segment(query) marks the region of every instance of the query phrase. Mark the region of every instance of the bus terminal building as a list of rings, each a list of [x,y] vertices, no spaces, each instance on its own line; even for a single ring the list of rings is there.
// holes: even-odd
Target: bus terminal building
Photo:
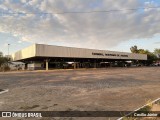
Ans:
[[[12,60],[15,61],[20,61],[25,63],[26,64],[26,68],[30,70],[38,70],[47,69],[45,70],[51,69],[64,68],[62,69],[72,68],[76,69],[77,68],[94,68],[118,66],[130,66],[132,61],[136,60],[137,61],[143,61],[147,60],[147,55],[145,54],[139,54],[123,52],[119,52],[103,50],[89,49],[80,48],[66,47],[50,45],[39,44],[35,44],[33,45],[28,47],[17,52],[13,54],[12,55]]]

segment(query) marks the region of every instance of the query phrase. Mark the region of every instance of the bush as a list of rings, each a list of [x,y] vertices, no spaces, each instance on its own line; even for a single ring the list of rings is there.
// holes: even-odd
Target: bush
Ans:
[[[2,72],[9,71],[10,71],[10,67],[7,65],[2,65],[4,66],[1,66],[0,70],[1,72],[4,71]]]

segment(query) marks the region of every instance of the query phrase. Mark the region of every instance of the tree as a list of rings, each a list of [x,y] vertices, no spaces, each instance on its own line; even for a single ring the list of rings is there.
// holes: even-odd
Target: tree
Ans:
[[[136,53],[143,54],[149,54],[149,50],[140,49],[136,51],[138,52]]]
[[[130,49],[132,53],[138,53],[138,49],[136,45],[134,47],[133,45]]]
[[[154,51],[155,54],[160,54],[160,49],[156,48]]]
[[[141,49],[137,49],[139,48],[135,45],[136,46],[132,46],[130,49],[132,53],[145,54],[147,54],[147,61],[145,63],[148,65],[152,64],[156,59],[157,61],[157,56],[153,53],[148,50]],[[144,61],[140,62],[144,64]],[[156,48],[156,53],[158,51]]]
[[[3,53],[1,51],[0,53],[0,57],[3,57]]]
[[[151,64],[158,59],[156,55],[153,53],[149,52],[147,55],[147,60],[148,58],[147,63],[148,65]]]
[[[0,52],[0,70],[5,70],[5,68],[9,68],[8,66],[8,62],[11,60],[7,57],[4,57],[2,52]]]
[[[154,54],[157,55],[157,56],[160,60],[160,49],[156,48],[154,51]]]

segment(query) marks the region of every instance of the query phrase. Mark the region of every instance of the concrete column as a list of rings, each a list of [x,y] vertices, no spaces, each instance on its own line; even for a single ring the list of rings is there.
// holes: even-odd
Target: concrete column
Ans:
[[[76,63],[74,61],[74,69],[76,69]]]
[[[48,64],[48,60],[46,60],[46,70],[47,72],[49,68]]]

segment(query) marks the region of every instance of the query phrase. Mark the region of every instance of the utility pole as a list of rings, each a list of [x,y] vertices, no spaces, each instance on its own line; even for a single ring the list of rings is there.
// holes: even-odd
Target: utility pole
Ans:
[[[8,59],[9,57],[9,48],[10,44],[8,44]]]
[[[10,44],[8,44],[8,59],[7,62],[9,67],[9,60],[10,62],[9,53],[9,48]]]

